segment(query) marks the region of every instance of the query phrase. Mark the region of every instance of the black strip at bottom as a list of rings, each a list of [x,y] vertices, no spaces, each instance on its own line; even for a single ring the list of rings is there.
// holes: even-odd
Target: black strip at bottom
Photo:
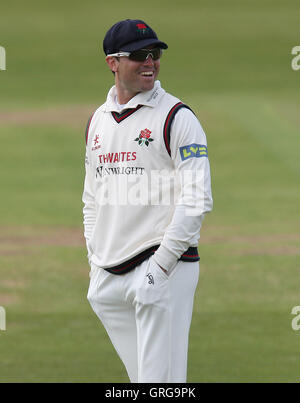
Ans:
[[[130,271],[154,254],[157,249],[158,249],[160,245],[155,245],[142,252],[136,256],[119,265],[109,268],[105,268],[105,270],[111,273],[119,275],[120,274],[124,274]],[[187,262],[194,262],[200,260],[197,247],[190,247],[187,251],[183,253],[179,260]]]

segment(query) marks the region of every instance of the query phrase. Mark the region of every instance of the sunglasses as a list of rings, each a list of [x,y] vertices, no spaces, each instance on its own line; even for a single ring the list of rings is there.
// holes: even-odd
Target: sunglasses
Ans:
[[[150,54],[153,60],[159,60],[162,55],[162,49],[160,48],[154,48],[152,49],[141,49],[131,52],[121,52],[123,51],[116,53],[107,55],[107,56],[122,57],[129,57],[130,60],[137,61],[141,62],[147,60]]]

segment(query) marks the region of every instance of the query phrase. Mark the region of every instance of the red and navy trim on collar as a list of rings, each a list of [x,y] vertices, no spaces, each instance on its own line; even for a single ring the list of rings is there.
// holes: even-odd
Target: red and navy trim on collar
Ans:
[[[171,126],[177,112],[182,108],[186,108],[192,111],[193,112],[190,107],[186,105],[181,102],[179,102],[173,106],[169,112],[165,121],[163,132],[164,142],[168,153],[171,157],[170,140],[170,138]]]
[[[120,113],[115,112],[111,112],[114,119],[117,123],[120,123],[125,119],[130,116],[135,112],[140,109],[143,105],[139,105],[135,108],[129,109],[127,109],[123,112],[119,114]]]

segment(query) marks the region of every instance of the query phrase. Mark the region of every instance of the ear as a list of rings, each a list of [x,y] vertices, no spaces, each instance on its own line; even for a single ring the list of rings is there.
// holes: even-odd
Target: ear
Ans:
[[[107,55],[106,59],[105,59],[108,66],[113,73],[116,73],[118,69],[118,66],[119,62],[117,58],[116,57],[108,56]]]

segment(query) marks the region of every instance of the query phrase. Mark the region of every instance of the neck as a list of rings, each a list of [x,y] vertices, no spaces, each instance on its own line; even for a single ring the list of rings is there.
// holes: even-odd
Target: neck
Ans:
[[[117,95],[118,103],[122,105],[127,104],[132,98],[138,94],[138,91],[137,93],[131,92],[127,90],[121,90],[117,85]]]
[[[129,86],[124,84],[120,79],[119,81],[118,73],[116,73],[115,76],[115,84],[117,92],[117,97],[119,104],[123,105],[128,103],[131,99],[139,93],[138,89],[133,86]]]

